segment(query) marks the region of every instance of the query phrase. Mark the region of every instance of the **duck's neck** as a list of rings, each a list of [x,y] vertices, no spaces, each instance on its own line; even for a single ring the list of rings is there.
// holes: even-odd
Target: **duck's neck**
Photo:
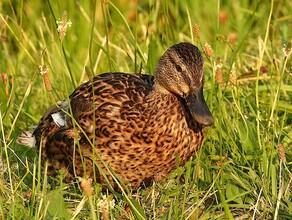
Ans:
[[[157,83],[154,83],[153,88],[153,92],[158,95],[158,94],[167,95],[174,95],[172,94],[161,85]]]
[[[201,133],[202,127],[194,121],[186,105],[183,100],[176,95],[170,92],[160,85],[158,84],[154,84],[152,92],[148,95],[146,103],[147,103],[146,111],[145,115],[148,115],[148,120],[157,125],[157,124],[161,124],[157,126],[162,129],[167,127],[178,126],[184,129],[188,134],[188,132],[192,133],[191,130],[196,133]]]
[[[183,106],[182,106],[178,97],[172,93],[171,93],[161,86],[157,84],[153,86],[153,90],[151,92],[147,97],[147,102],[146,100],[147,105],[146,109],[147,113],[144,115],[148,115],[148,119],[153,124],[152,126],[158,127],[162,130],[167,129],[172,126],[174,126],[181,121],[184,120],[185,114],[184,116]]]

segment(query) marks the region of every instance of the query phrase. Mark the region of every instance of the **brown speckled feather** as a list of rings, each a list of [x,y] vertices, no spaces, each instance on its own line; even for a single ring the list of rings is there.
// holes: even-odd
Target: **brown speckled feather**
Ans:
[[[77,176],[90,177],[106,186],[106,178],[117,191],[118,187],[107,169],[112,171],[123,183],[135,190],[144,182],[148,182],[152,180],[159,181],[165,177],[178,166],[184,164],[195,152],[201,145],[203,139],[202,128],[213,123],[213,119],[201,95],[203,82],[201,55],[195,46],[185,43],[181,43],[170,48],[161,59],[156,70],[155,81],[151,76],[139,74],[113,73],[107,73],[94,77],[92,81],[87,82],[78,87],[69,98],[69,104],[66,100],[48,110],[32,134],[35,138],[37,149],[41,145],[42,159],[49,161],[49,174],[54,174],[58,170],[68,171],[67,178],[71,179]]]

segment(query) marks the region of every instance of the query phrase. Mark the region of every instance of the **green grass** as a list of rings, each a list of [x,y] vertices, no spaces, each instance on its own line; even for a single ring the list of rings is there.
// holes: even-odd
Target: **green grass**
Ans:
[[[122,1],[53,1],[8,1],[0,2],[0,159],[0,219],[100,219],[122,219],[233,219],[292,219],[292,67],[291,57],[283,57],[283,47],[291,50],[292,38],[292,2],[288,0],[276,1],[177,1]],[[15,140],[21,132],[36,124],[48,107],[68,96],[76,86],[88,79],[93,74],[115,71],[153,73],[158,58],[169,46],[182,41],[192,42],[201,48],[206,42],[213,47],[213,55],[209,58],[205,56],[205,96],[215,119],[215,124],[206,130],[206,138],[203,146],[184,167],[180,167],[164,180],[134,194],[127,192],[123,194],[102,193],[99,185],[94,186],[95,192],[93,196],[86,196],[78,185],[64,183],[61,176],[53,178],[47,177],[41,169],[39,157],[35,150],[18,145]],[[62,41],[58,37],[56,20],[62,17],[65,10],[72,24]],[[39,69],[39,65],[47,65],[52,91],[46,91]],[[200,39],[193,32],[193,24],[200,25]],[[285,158],[280,159],[277,152],[281,145],[285,152]],[[216,75],[221,70],[223,74],[223,82],[219,84]],[[107,208],[106,204],[114,198],[115,208]],[[222,66],[220,70],[216,69],[216,61]],[[126,211],[128,205],[131,211]]]

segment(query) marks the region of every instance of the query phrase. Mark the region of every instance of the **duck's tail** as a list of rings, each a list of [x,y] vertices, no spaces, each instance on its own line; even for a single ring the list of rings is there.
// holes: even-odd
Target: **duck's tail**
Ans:
[[[19,144],[29,147],[38,147],[40,143],[42,135],[46,138],[47,135],[57,130],[61,127],[67,126],[70,121],[70,118],[62,111],[68,111],[68,104],[67,100],[63,100],[62,102],[58,102],[57,105],[54,105],[49,108],[44,115],[40,121],[38,126],[34,127],[33,131],[25,131],[18,137],[16,142]]]
[[[34,135],[33,137],[33,132],[29,131],[25,131],[17,138],[16,142],[19,144],[29,147],[35,147],[36,140]]]

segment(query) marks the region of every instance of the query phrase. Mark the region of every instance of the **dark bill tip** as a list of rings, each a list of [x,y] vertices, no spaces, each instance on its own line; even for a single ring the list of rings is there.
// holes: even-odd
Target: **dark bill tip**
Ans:
[[[210,126],[214,124],[214,119],[204,99],[202,89],[198,89],[198,90],[191,93],[185,98],[186,102],[191,114],[196,121],[200,124],[206,126]]]

